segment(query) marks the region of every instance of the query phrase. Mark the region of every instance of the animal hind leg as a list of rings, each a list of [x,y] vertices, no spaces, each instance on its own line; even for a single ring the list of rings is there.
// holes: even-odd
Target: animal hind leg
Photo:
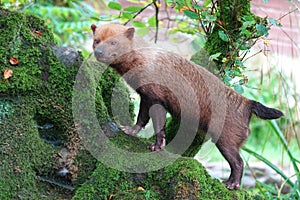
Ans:
[[[217,141],[216,145],[221,153],[228,162],[230,166],[231,170],[231,173],[228,180],[223,182],[225,183],[227,188],[231,190],[233,189],[237,189],[240,187],[243,170],[243,161],[239,153],[239,145],[238,143],[234,144],[226,143],[227,142],[222,140],[225,138],[221,138]]]
[[[155,144],[152,144],[149,146],[150,150],[155,151],[157,151],[161,149],[166,145],[165,134],[166,116],[166,111],[164,107],[162,105],[158,104],[155,104],[150,108],[149,113],[153,123],[153,127],[156,135],[156,140]]]

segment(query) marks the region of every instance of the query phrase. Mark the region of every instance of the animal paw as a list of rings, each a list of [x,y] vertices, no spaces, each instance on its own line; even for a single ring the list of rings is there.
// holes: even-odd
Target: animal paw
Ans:
[[[162,149],[163,148],[159,146],[161,145],[154,144],[151,144],[148,148],[152,151],[158,151]]]
[[[166,144],[165,143],[165,139],[163,138],[160,143],[155,143],[150,145],[149,148],[151,151],[158,151],[164,148]]]
[[[226,188],[230,190],[239,189],[240,187],[240,183],[235,181],[229,180],[223,182],[226,186]]]
[[[120,126],[120,128],[125,134],[133,136],[136,136],[137,134],[141,129],[142,128],[138,125],[136,125],[132,127],[130,126]]]

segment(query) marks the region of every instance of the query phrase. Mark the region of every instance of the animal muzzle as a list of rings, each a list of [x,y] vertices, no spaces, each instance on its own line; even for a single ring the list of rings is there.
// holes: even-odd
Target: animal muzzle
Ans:
[[[98,46],[95,50],[94,48],[94,53],[96,58],[100,58],[104,56],[104,49],[100,46]]]

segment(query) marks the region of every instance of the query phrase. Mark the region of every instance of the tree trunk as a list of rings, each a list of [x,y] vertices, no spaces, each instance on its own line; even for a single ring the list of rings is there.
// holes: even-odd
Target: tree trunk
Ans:
[[[234,44],[236,40],[240,37],[241,33],[240,28],[242,25],[241,20],[242,16],[249,15],[253,15],[250,10],[250,0],[233,0],[235,1],[218,0],[217,5],[220,13],[217,19],[217,25],[214,26],[212,33],[208,36],[207,41],[205,45],[205,48],[209,55],[212,55],[217,53],[221,53],[221,54],[216,62],[216,64],[219,71],[225,63],[227,67],[228,66],[232,66],[234,62],[236,57],[238,57],[238,52],[233,52],[232,44]],[[219,35],[219,31],[223,31],[234,41],[227,42],[221,39]],[[227,58],[228,62],[222,62],[222,58]]]

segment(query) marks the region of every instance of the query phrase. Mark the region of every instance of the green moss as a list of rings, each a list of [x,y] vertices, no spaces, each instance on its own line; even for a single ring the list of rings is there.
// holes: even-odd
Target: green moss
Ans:
[[[242,190],[234,191],[230,191],[226,189],[224,184],[215,179],[211,178],[202,165],[192,158],[180,158],[171,165],[161,170],[144,174],[132,174],[108,168],[99,162],[97,168],[92,175],[89,180],[85,183],[77,190],[73,199],[107,199],[111,194],[116,199],[199,199],[240,199],[242,200],[251,199],[251,196],[247,192]],[[137,190],[140,186],[145,190]]]
[[[207,36],[207,41],[204,48],[210,56],[217,53],[221,53],[218,60],[215,61],[216,66],[219,70],[223,67],[224,63],[222,60],[223,58],[227,58],[229,63],[226,66],[230,66],[234,63],[235,59],[238,55],[239,51],[233,48],[238,48],[238,47],[242,41],[243,35],[240,29],[242,25],[242,18],[246,16],[254,16],[258,21],[260,17],[257,17],[252,14],[250,8],[250,0],[238,0],[233,3],[228,1],[221,1],[218,7],[218,12],[219,12],[217,21],[221,22],[221,28],[219,25],[214,27],[211,33]],[[231,41],[227,42],[221,39],[219,35],[219,31],[225,31],[228,36],[230,36]]]
[[[33,118],[34,110],[32,109],[24,109],[25,103],[21,101],[18,103],[12,102],[11,106],[13,110],[9,115],[1,119],[1,127],[0,138],[1,144],[0,159],[0,183],[1,181],[0,199],[12,199],[16,198],[27,199],[37,199],[40,195],[40,191],[38,189],[36,179],[37,174],[42,174],[48,171],[50,171],[53,166],[55,160],[53,158],[54,150],[51,146],[44,143],[41,139],[38,132],[36,123]]]
[[[0,23],[0,60],[1,72],[0,80],[6,82],[5,84],[0,84],[0,92],[5,94],[9,92],[9,94],[22,94],[37,89],[42,83],[42,79],[44,68],[46,68],[55,61],[41,58],[51,58],[51,45],[55,45],[53,37],[50,31],[44,27],[44,22],[31,16],[23,15],[17,12],[10,12],[0,8],[0,16],[1,14]],[[12,77],[7,82],[4,80],[3,73],[5,69],[5,66],[12,69],[14,73]],[[10,61],[11,56],[17,58],[20,63],[16,66],[11,66]],[[40,36],[33,31],[40,31],[44,35]]]
[[[205,49],[200,49],[200,50],[193,55],[192,55],[190,60],[197,64],[198,65],[199,65],[205,68],[209,71],[213,73],[215,72],[216,68],[215,64],[213,64],[215,63],[209,60],[209,55]]]
[[[194,157],[199,151],[200,150],[205,138],[206,133],[198,132],[195,137],[192,143],[189,147],[182,155],[183,156],[190,157]],[[166,140],[168,144],[176,135],[178,131],[180,125],[180,121],[176,120],[171,119],[173,118],[169,118],[167,119],[166,128]]]
[[[112,194],[116,193],[116,192],[121,190],[121,191],[129,189],[132,184],[132,181],[126,179],[128,179],[129,178],[127,174],[117,170],[109,168],[100,163],[99,162],[96,169],[93,173],[90,178],[87,182],[83,184],[83,186],[78,189],[73,199],[106,199]]]
[[[129,93],[128,89],[124,90],[126,87],[123,80],[111,68],[108,68],[102,73],[99,85],[101,85],[102,94],[103,98],[103,102],[105,102],[105,106],[108,108],[108,112],[110,116],[121,124],[131,124],[134,117],[134,106],[132,102],[124,101],[124,99],[129,99]],[[113,113],[113,108],[121,108],[119,109],[125,108],[130,110],[128,111],[114,112]],[[128,119],[128,117],[127,112],[131,114]]]
[[[177,199],[186,199],[196,197],[193,199],[251,199],[250,195],[245,191],[230,191],[225,188],[225,185],[220,182],[216,179],[213,179],[206,171],[204,167],[195,160],[191,158],[182,158],[175,162],[173,165],[166,167],[165,171],[166,177],[167,182],[163,183],[166,185],[170,184],[170,179],[172,186],[168,193],[171,196],[167,196]]]
[[[84,149],[80,149],[80,150],[77,155],[75,160],[76,164],[78,167],[78,177],[73,181],[73,185],[76,187],[80,186],[83,183],[87,180],[89,179],[89,177],[93,172],[96,168],[96,165],[97,161],[88,151]]]
[[[74,124],[72,110],[72,103],[73,87],[77,73],[83,58],[80,54],[73,65],[63,65],[53,53],[53,47],[56,43],[51,32],[46,27],[43,20],[17,12],[11,12],[0,8],[0,94],[0,142],[0,199],[49,199],[70,198],[70,192],[46,182],[41,182],[38,176],[55,177],[58,164],[58,157],[59,149],[44,142],[38,130],[38,126],[48,122],[53,124],[57,132],[51,133],[51,137],[60,139],[69,152],[68,165],[73,171],[66,181],[76,186],[84,182],[96,167],[95,159],[83,148],[78,137]],[[101,124],[109,120],[110,109],[105,108],[108,102],[103,102],[102,94],[111,93],[112,88],[103,86],[112,86],[118,79],[117,75],[112,72],[95,84],[97,88],[94,95],[95,99],[95,111]],[[3,72],[8,68],[12,69],[14,73],[9,79],[4,79]],[[19,65],[11,65],[9,61],[12,56],[18,59]],[[128,95],[124,86],[119,89],[124,95]],[[100,70],[104,67],[98,63],[94,70]],[[92,69],[88,67],[90,77],[95,75]],[[38,34],[34,31],[39,31],[42,35]]]

